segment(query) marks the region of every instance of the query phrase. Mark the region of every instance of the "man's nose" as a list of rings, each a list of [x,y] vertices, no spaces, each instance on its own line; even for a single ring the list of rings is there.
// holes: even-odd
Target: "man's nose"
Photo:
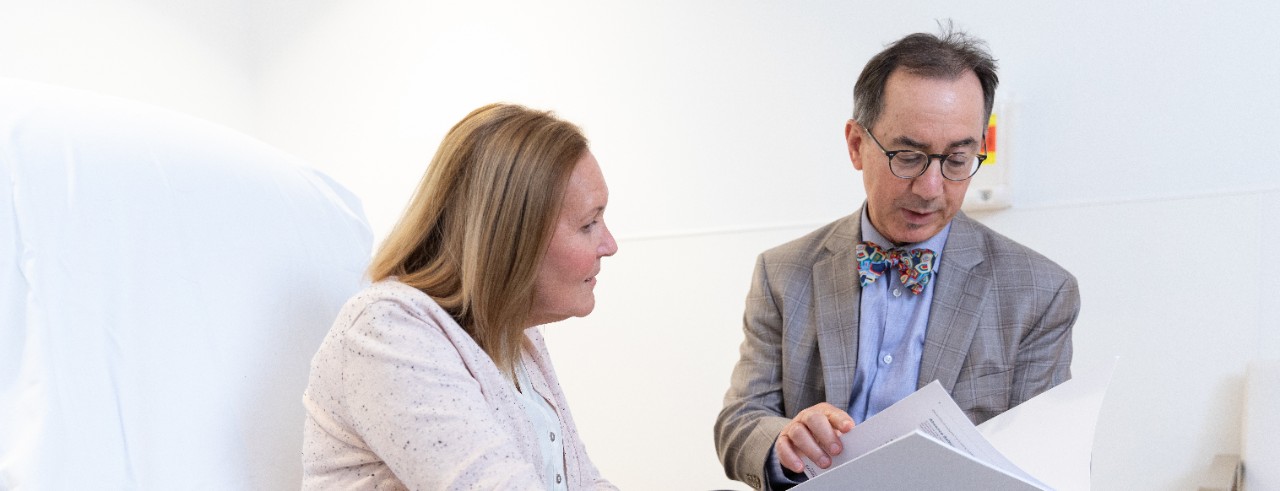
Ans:
[[[912,191],[922,198],[931,199],[942,195],[944,187],[945,179],[942,175],[942,168],[943,160],[939,158],[930,157],[929,164],[926,168],[924,173],[916,177],[912,181]],[[934,160],[938,160],[937,165],[933,165]]]

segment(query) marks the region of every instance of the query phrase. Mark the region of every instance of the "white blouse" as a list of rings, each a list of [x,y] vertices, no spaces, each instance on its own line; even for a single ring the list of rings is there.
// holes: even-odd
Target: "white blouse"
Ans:
[[[532,389],[533,385],[529,378],[523,361],[516,366],[521,394],[520,400],[538,439],[541,458],[542,474],[547,490],[567,490],[567,485],[564,478],[564,455],[563,438],[559,435],[561,423],[553,408],[547,400]]]

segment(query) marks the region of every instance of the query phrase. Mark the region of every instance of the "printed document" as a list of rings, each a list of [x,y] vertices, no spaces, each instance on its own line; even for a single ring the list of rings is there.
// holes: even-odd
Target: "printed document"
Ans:
[[[802,491],[849,489],[1045,490],[1082,491],[1089,490],[1089,460],[1097,417],[1114,365],[1114,359],[1105,369],[1079,375],[976,428],[936,380],[861,424],[840,438],[845,450],[825,470],[804,458],[805,473],[811,478],[795,489]]]

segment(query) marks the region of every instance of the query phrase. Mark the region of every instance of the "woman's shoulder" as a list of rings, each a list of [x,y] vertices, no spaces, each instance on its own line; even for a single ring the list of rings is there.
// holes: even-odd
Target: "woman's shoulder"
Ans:
[[[344,310],[359,312],[376,305],[402,310],[417,317],[449,317],[434,299],[421,290],[392,278],[375,282],[367,286],[348,300]]]
[[[336,320],[334,327],[339,330],[346,331],[356,326],[375,327],[403,327],[407,325],[415,325],[421,327],[430,326],[447,333],[451,331],[462,331],[461,327],[437,302],[424,292],[392,278],[374,282],[351,297],[343,307]]]

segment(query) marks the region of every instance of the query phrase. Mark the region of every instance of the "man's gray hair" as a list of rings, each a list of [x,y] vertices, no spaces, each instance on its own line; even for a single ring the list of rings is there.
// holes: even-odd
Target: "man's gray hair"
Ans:
[[[990,54],[984,41],[957,30],[948,22],[940,24],[941,34],[916,33],[909,35],[889,45],[866,64],[854,87],[854,108],[853,119],[864,127],[869,129],[877,123],[884,106],[884,89],[890,75],[896,70],[901,69],[918,76],[949,79],[958,77],[969,71],[975,73],[981,85],[984,98],[986,119],[990,117],[994,102],[994,96],[998,81],[996,61]]]

